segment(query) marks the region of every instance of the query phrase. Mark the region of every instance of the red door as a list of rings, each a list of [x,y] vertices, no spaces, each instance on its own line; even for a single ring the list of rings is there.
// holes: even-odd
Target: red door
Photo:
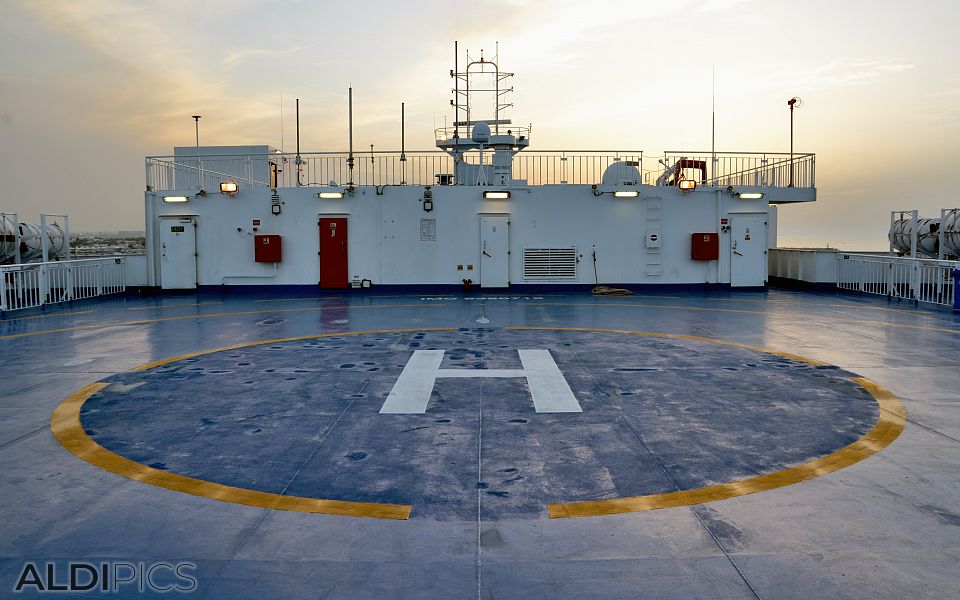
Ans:
[[[347,251],[347,218],[320,218],[319,225],[320,247],[319,251],[320,263],[320,288],[348,288]]]

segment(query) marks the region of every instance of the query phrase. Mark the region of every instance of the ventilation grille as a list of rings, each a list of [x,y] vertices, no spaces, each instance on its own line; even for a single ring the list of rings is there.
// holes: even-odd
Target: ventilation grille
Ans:
[[[577,280],[577,255],[575,246],[567,248],[523,248],[523,280]]]

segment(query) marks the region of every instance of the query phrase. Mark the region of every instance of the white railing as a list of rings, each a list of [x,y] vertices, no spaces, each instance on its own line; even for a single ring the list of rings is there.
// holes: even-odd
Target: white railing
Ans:
[[[838,262],[838,276],[837,285],[840,289],[887,296],[888,297],[950,306],[954,304],[954,282],[953,272],[960,268],[960,262],[885,256],[846,254],[840,253],[837,258]]]
[[[0,311],[17,310],[123,292],[125,287],[122,256],[107,258],[83,259],[0,266]]]
[[[218,191],[220,181],[236,181],[240,187],[271,187],[328,186],[331,181],[344,185],[351,182],[356,185],[409,185],[430,186],[453,181],[449,176],[457,172],[454,158],[445,152],[438,151],[408,151],[402,154],[394,151],[357,152],[353,156],[353,169],[350,169],[349,154],[341,152],[314,152],[300,154],[266,154],[242,156],[226,155],[205,155],[199,158],[167,157],[146,157],[146,184],[149,191],[184,190],[199,187],[207,191]],[[542,151],[535,153],[521,153],[514,156],[512,174],[514,179],[526,181],[528,185],[600,183],[605,168],[619,161],[631,161],[642,165],[642,151],[621,152],[612,151]],[[464,155],[464,162],[475,166],[480,161],[477,154]],[[493,152],[484,155],[484,164],[491,165]]]
[[[711,153],[707,151],[691,152],[667,151],[660,167],[651,172],[659,185],[676,185],[678,172],[681,179],[693,179],[700,185],[719,187],[733,186],[815,188],[815,155],[811,153],[768,153],[722,152]]]

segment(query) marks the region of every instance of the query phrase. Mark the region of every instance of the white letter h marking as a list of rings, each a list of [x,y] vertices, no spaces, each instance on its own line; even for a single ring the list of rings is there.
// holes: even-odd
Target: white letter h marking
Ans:
[[[435,381],[438,377],[457,378],[494,377],[505,378],[526,378],[536,412],[541,413],[580,413],[582,409],[549,351],[544,349],[518,350],[523,369],[440,369],[445,350],[416,350],[406,365],[379,412],[383,414],[422,414],[426,412]]]

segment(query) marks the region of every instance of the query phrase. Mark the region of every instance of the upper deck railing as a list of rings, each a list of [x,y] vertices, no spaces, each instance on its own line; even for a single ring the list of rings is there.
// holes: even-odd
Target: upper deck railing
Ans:
[[[815,155],[811,153],[750,153],[733,152],[713,153],[708,151],[666,151],[656,178],[666,185],[678,166],[685,179],[695,179],[699,185],[722,187],[734,186],[814,188],[815,184]]]
[[[455,183],[453,175],[457,172],[453,157],[441,150],[401,152],[393,151],[358,152],[354,154],[354,170],[349,169],[349,154],[342,152],[319,152],[292,154],[204,155],[199,157],[169,156],[146,157],[146,184],[149,191],[197,189],[216,190],[222,181],[235,181],[242,187],[276,188],[339,185],[377,186],[400,185],[443,185]],[[534,153],[523,152],[514,156],[512,173],[515,184],[538,185],[561,184],[599,184],[607,167],[618,162],[634,163],[641,174],[640,183],[656,185],[675,185],[678,179],[695,179],[699,185],[724,187],[730,186],[815,188],[815,155],[807,154],[753,153],[666,152],[662,158],[645,157],[642,151],[541,151]],[[464,154],[465,162],[476,165],[480,159],[477,153]],[[492,152],[484,154],[484,163],[490,166],[493,156]]]

